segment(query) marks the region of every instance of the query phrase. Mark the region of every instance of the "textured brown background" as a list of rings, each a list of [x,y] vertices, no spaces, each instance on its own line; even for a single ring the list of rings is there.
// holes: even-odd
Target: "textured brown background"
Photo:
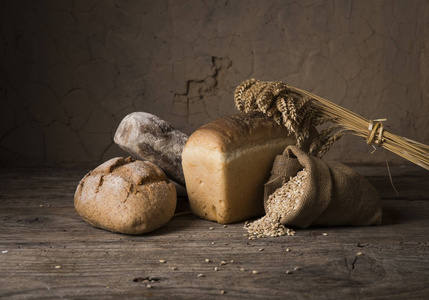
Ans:
[[[389,118],[385,126],[397,134],[429,144],[429,1],[255,1],[83,1],[9,1],[0,3],[0,165],[95,165],[114,156],[125,155],[113,142],[113,134],[123,117],[132,111],[144,111],[158,115],[188,134],[204,123],[235,112],[233,94],[235,87],[246,79],[279,80],[315,93],[368,118]],[[361,138],[346,137],[332,149],[327,158],[353,163],[383,163],[385,159],[383,150],[370,155],[371,150]],[[390,154],[388,158],[393,164],[405,161]]]

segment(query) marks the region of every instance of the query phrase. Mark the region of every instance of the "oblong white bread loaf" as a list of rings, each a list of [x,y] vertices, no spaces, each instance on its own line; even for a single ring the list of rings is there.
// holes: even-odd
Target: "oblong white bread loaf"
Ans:
[[[207,124],[196,130],[189,138],[182,153],[182,163],[188,196],[193,213],[202,218],[224,224],[237,222],[262,215],[264,211],[263,198],[263,185],[269,178],[275,156],[281,154],[286,146],[297,143],[294,136],[289,134],[287,129],[283,126],[276,124],[273,119],[259,112],[236,114],[222,118]]]

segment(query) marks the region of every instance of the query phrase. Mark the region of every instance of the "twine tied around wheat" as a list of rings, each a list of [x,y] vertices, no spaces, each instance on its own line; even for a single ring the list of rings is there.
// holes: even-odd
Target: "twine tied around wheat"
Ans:
[[[240,84],[235,90],[234,97],[235,104],[238,110],[244,112],[259,111],[273,118],[279,124],[283,124],[296,138],[298,148],[309,138],[310,129],[328,122],[334,123],[320,132],[318,138],[313,140],[309,149],[309,153],[320,158],[327,152],[336,141],[346,134],[353,134],[364,138],[368,144],[375,145],[386,149],[424,168],[429,170],[429,146],[391,133],[385,130],[383,123],[387,119],[368,120],[338,105],[311,93],[278,81],[266,82],[253,79],[249,79]]]

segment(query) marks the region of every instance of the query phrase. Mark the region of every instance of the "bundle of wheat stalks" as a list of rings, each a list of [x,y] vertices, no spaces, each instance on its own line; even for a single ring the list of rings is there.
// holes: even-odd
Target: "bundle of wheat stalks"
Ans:
[[[390,151],[424,168],[429,170],[429,146],[417,142],[391,133],[384,130],[382,120],[368,120],[342,107],[311,93],[285,84],[281,82],[266,82],[253,79],[245,81],[236,88],[234,98],[237,109],[243,112],[258,111],[262,112],[273,118],[279,124],[283,124],[296,138],[298,147],[302,146],[304,142],[309,136],[310,128],[329,122],[335,123],[321,131],[319,137],[312,142],[309,153],[318,157],[322,157],[336,141],[346,134],[353,134],[365,138],[368,144],[374,144]]]

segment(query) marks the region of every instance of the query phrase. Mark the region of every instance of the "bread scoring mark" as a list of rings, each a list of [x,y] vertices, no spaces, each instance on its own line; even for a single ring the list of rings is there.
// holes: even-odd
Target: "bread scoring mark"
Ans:
[[[133,184],[129,182],[126,182],[129,184],[127,190],[126,188],[127,194],[122,203],[125,204],[126,204],[127,201],[130,197],[130,195],[135,195],[136,193],[136,189],[134,188],[134,184]]]
[[[96,189],[96,193],[98,193],[101,186],[103,185],[104,181],[104,175],[101,175],[99,181],[99,182]]]
[[[123,166],[124,165],[134,162],[134,159],[132,157],[128,157],[125,159],[121,158],[121,159],[116,160],[109,168],[108,172],[111,173],[118,168]]]
[[[76,192],[76,194],[81,193],[84,187],[85,182],[88,177],[92,175],[93,171],[89,171],[79,182]]]

